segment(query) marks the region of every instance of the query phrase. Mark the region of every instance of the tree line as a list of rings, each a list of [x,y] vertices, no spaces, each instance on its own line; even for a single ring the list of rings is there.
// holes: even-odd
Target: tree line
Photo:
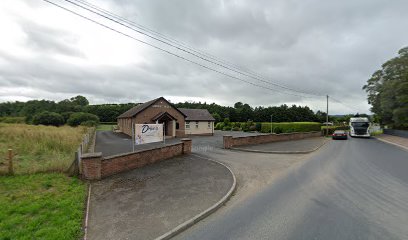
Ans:
[[[374,72],[370,79],[368,79],[367,84],[362,87],[368,93],[368,103],[372,105],[371,110],[374,114],[374,118],[383,125],[387,125],[390,127],[397,129],[408,129],[408,47],[398,50],[398,56],[389,60],[383,64],[381,69]]]
[[[139,103],[110,104],[90,105],[88,100],[83,96],[79,96],[74,97],[57,102],[48,100],[33,100],[25,102],[6,102],[0,103],[0,117],[25,117],[25,121],[30,124],[44,124],[48,121],[59,122],[55,125],[69,124],[74,126],[86,121],[89,124],[95,124],[95,122],[116,122],[119,115],[137,105]],[[326,121],[326,113],[320,111],[314,112],[308,106],[286,105],[263,107],[262,106],[252,107],[246,103],[238,102],[231,106],[224,106],[213,103],[209,104],[200,102],[183,102],[173,104],[178,108],[206,109],[213,115],[217,122],[222,122],[226,118],[233,122],[270,122],[272,117],[272,122],[322,122]],[[342,120],[342,118],[329,116],[331,121]]]

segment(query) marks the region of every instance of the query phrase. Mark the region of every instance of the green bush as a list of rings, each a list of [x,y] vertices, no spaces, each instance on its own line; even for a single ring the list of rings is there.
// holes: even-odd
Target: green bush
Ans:
[[[61,114],[64,119],[64,122],[67,123],[67,121],[74,112],[65,112],[61,113]]]
[[[255,130],[259,132],[261,132],[262,124],[258,122],[255,124]]]
[[[225,126],[225,128],[224,126],[222,130],[225,131],[231,131],[231,127],[229,126]]]
[[[71,126],[76,126],[80,125],[84,122],[92,121],[96,122],[96,125],[99,124],[99,117],[93,114],[81,112],[77,112],[72,114],[71,115],[67,121],[67,124]]]
[[[229,126],[230,124],[230,119],[229,118],[225,118],[223,122],[224,122],[224,126]]]
[[[238,131],[242,130],[238,127],[235,127],[231,129],[234,131]]]
[[[231,124],[235,129],[235,127],[240,128],[241,126],[241,123],[240,122],[235,122]],[[243,126],[245,124],[243,123],[242,123]]]
[[[44,112],[34,115],[32,121],[34,125],[59,126],[64,125],[64,119],[61,114],[60,114],[53,112],[44,111]]]
[[[224,123],[222,122],[218,122],[215,127],[215,130],[223,130],[224,126]]]
[[[321,129],[321,123],[311,122],[283,122],[281,123],[273,123],[273,132],[276,133],[282,133],[301,132],[305,132],[320,131]],[[271,123],[261,123],[261,132],[264,133],[270,133],[271,131]]]

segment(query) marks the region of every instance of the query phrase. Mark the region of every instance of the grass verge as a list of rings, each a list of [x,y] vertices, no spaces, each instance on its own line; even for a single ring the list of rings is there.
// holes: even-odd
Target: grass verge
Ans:
[[[39,174],[11,176],[0,176],[0,239],[78,239],[83,235],[81,230],[86,192],[86,184],[75,178],[70,178],[60,173],[37,173]]]

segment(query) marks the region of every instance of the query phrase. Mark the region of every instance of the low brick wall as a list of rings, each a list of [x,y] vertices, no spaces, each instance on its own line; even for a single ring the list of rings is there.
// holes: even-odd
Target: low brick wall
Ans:
[[[90,153],[82,155],[82,177],[89,180],[97,180],[119,173],[142,167],[146,165],[177,156],[191,153],[191,148],[192,146],[191,139],[181,139],[181,142],[160,147],[148,149],[122,154],[112,156],[104,158],[101,153]]]
[[[232,147],[237,146],[257,144],[267,143],[281,141],[296,140],[313,137],[317,137],[321,136],[321,132],[306,132],[304,133],[295,133],[273,134],[262,135],[250,136],[240,137],[224,136],[223,139],[223,145],[225,149],[228,149]]]

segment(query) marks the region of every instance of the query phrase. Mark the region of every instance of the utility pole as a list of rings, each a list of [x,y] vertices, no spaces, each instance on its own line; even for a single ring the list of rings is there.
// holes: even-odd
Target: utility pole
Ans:
[[[329,119],[328,110],[329,108],[328,103],[329,95],[326,95],[327,102],[326,105],[327,103],[326,114],[326,136],[328,136],[328,123]]]

